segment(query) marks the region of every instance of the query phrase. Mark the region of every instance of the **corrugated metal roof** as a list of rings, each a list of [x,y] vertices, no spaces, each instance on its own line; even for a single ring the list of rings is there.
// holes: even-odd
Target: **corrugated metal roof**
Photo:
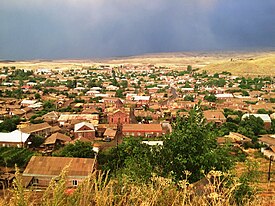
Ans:
[[[88,158],[79,158],[61,157],[57,157],[37,156],[33,156],[29,162],[23,174],[25,176],[58,176],[65,167],[68,166],[67,172],[68,176],[87,176],[94,168],[93,169],[94,163],[94,159]]]
[[[64,142],[68,142],[72,140],[71,139],[69,136],[62,134],[58,132],[51,135],[51,136],[46,139],[44,144],[55,144],[56,140],[60,140]]]
[[[160,124],[124,124],[122,130],[124,132],[162,132],[162,128]]]
[[[21,129],[22,132],[31,134],[31,133],[39,131],[50,128],[52,127],[46,122],[38,124],[33,124],[29,126],[25,127]]]
[[[0,133],[0,142],[12,142],[16,143],[19,142],[23,142],[23,143],[27,140],[30,135],[31,134],[24,133],[18,130],[15,130],[9,133]]]

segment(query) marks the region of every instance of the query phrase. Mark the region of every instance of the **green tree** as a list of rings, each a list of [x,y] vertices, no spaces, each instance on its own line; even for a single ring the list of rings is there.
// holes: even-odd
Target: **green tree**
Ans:
[[[225,147],[219,147],[216,142],[216,135],[213,131],[213,125],[206,122],[203,116],[201,109],[197,106],[190,111],[188,117],[178,117],[174,126],[174,129],[172,133],[166,136],[161,154],[162,175],[164,176],[173,175],[176,180],[184,179],[184,175],[183,171],[187,170],[192,173],[189,180],[192,182],[196,181],[203,177],[203,173],[201,172],[207,173],[214,168],[221,171],[227,171],[232,166],[233,162],[232,158],[228,154],[229,150]]]
[[[35,93],[34,97],[36,98],[34,99],[40,99],[41,97],[41,96],[39,93]]]
[[[204,96],[204,100],[208,101],[209,102],[216,102],[217,98],[214,94],[211,94]]]
[[[194,96],[192,95],[185,95],[184,100],[185,101],[189,101],[194,102]]]
[[[124,98],[123,91],[124,93],[123,89],[118,89],[117,91],[116,89],[116,93],[115,96],[119,98]]]
[[[51,101],[45,101],[43,104],[43,108],[44,110],[49,112],[55,110],[56,107],[55,106],[53,102]]]
[[[192,67],[193,66],[189,65],[187,67],[187,72],[190,72],[188,73],[192,72]]]
[[[244,119],[240,122],[240,126],[238,130],[238,132],[239,132],[244,135],[251,138],[255,142],[257,139],[257,135],[258,137],[261,133],[265,133],[264,124],[263,120],[261,118],[250,115],[250,116]]]
[[[17,126],[20,122],[20,118],[17,116],[13,116],[15,117],[4,119],[5,120],[1,123],[0,124],[0,132],[10,132],[16,130]]]
[[[257,113],[260,114],[269,114],[270,112],[264,109],[258,109]],[[271,111],[271,113],[272,113],[272,112]]]
[[[54,152],[54,156],[71,157],[88,158],[92,158],[94,157],[94,153],[92,144],[88,142],[85,142],[77,141],[73,144],[69,144],[67,145],[59,151],[55,153]]]
[[[44,141],[44,138],[40,136],[33,136],[31,139],[31,147],[36,148],[40,146]]]
[[[99,163],[103,165],[103,170],[109,170],[115,174],[123,176],[124,175],[128,176],[131,179],[137,182],[145,182],[149,180],[152,174],[152,172],[156,172],[155,167],[156,169],[156,161],[159,155],[155,154],[159,151],[159,147],[153,147],[153,148],[148,145],[141,143],[142,139],[140,138],[129,137],[124,139],[123,143],[117,147],[105,152],[99,154]]]

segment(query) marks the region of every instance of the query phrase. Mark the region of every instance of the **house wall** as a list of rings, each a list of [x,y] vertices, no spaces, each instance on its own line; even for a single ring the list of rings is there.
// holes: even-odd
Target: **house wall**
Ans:
[[[109,124],[117,124],[119,123],[124,124],[128,124],[130,123],[130,119],[129,115],[126,114],[121,112],[119,112],[112,115],[110,115],[109,114],[108,119]]]
[[[49,135],[51,133],[51,129],[49,128],[45,129],[39,131],[33,132],[30,134],[35,135],[41,135],[41,136],[45,135]]]
[[[124,137],[125,136],[135,136],[139,137],[137,136],[146,137],[157,137],[162,135],[162,131],[156,132],[152,132],[136,131],[122,131]]]
[[[20,142],[0,142],[0,147],[16,147],[21,148],[23,146],[24,148],[25,145]]]
[[[146,100],[138,100],[136,104],[138,105],[136,106],[139,106],[148,105],[150,101]]]
[[[267,131],[268,130],[271,128],[271,122],[264,122],[264,127]]]
[[[93,140],[95,137],[95,131],[81,131],[79,132],[75,132],[74,134],[75,138],[84,137],[88,139]]]
[[[33,176],[34,178],[32,183],[30,183],[34,186],[39,187],[48,187],[52,179],[52,177],[45,177],[41,176],[37,177],[38,176]],[[71,177],[66,180],[66,185],[67,187],[71,187],[75,186],[73,184],[73,180],[77,180],[78,184],[78,185],[82,183],[83,182],[85,178],[75,178]]]

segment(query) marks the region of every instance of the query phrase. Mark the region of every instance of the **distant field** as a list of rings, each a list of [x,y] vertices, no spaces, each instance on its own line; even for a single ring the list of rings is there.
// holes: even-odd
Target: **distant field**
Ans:
[[[213,73],[225,71],[230,71],[233,75],[254,76],[259,76],[270,75],[275,76],[275,51],[267,51],[263,52],[222,52],[218,53],[198,52],[173,53],[151,54],[147,54],[138,56],[103,59],[85,60],[57,60],[49,61],[37,60],[29,61],[7,62],[0,62],[0,67],[7,66],[15,66],[19,69],[35,69],[39,68],[62,69],[66,70],[71,69],[75,69],[90,66],[97,66],[102,64],[111,66],[126,65],[134,65],[144,67],[150,65],[154,65],[158,67],[168,67],[172,69],[180,69],[178,70],[186,69],[187,65],[192,65],[193,68],[197,68],[208,71],[209,73]]]

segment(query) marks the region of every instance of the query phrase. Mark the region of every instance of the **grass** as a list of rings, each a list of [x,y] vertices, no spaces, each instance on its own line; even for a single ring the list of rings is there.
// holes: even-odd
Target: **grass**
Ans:
[[[266,55],[260,56],[256,56],[252,58],[248,59],[246,58],[236,59],[232,61],[227,60],[217,63],[210,64],[204,68],[202,69],[208,71],[211,73],[226,71],[230,72],[234,75],[247,76],[274,76],[275,72],[275,55],[273,54]]]
[[[200,193],[197,186],[188,184],[188,177],[189,173],[185,171],[186,179],[175,184],[171,179],[155,176],[153,176],[150,183],[146,184],[136,184],[130,181],[126,177],[121,180],[115,179],[109,179],[108,174],[98,172],[91,173],[83,183],[79,185],[77,189],[69,190],[66,186],[66,169],[61,172],[59,181],[52,180],[48,188],[42,192],[35,191],[34,188],[27,190],[23,188],[21,176],[17,169],[15,181],[14,180],[13,189],[9,189],[0,200],[0,206],[5,206],[9,205],[16,206],[30,206],[34,205],[49,206],[55,205],[61,206],[65,205],[68,206],[79,205],[84,206],[88,205],[103,206],[115,205],[124,206],[142,205],[147,206],[171,205],[194,206],[201,205],[199,206],[209,205],[222,206],[237,205],[234,198],[235,191],[240,184],[236,178],[229,178],[230,174],[212,171],[205,177],[208,183]],[[266,201],[260,198],[244,198],[240,205],[264,205]]]

